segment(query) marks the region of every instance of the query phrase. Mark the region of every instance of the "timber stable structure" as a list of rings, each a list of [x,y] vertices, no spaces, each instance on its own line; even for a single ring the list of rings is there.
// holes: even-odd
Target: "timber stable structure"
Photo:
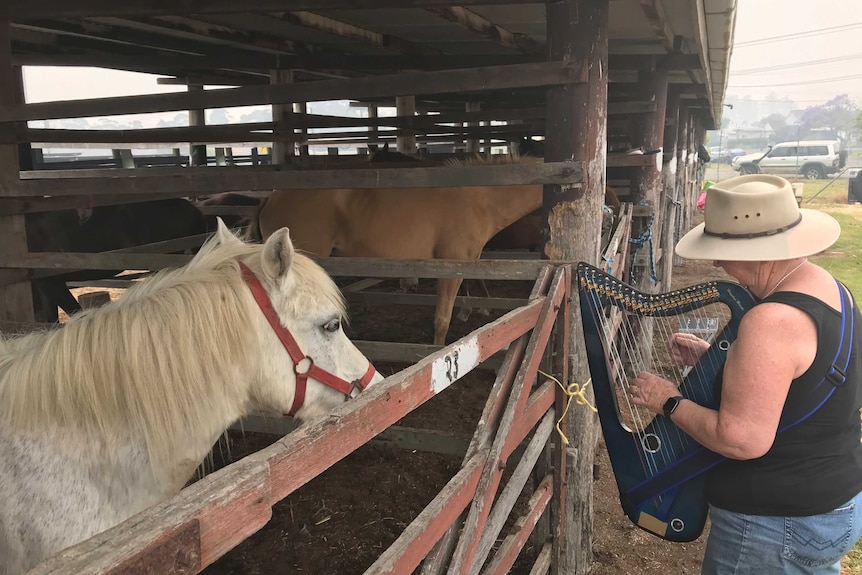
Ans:
[[[332,276],[529,278],[537,281],[531,300],[474,337],[497,351],[509,347],[496,391],[509,405],[489,397],[487,414],[465,454],[462,471],[368,572],[504,573],[529,535],[542,542],[534,573],[586,573],[590,562],[590,482],[597,421],[572,409],[563,424],[571,443],[562,445],[550,422],[561,415],[566,398],[547,380],[529,390],[539,367],[563,381],[586,381],[588,374],[576,305],[572,306],[570,262],[589,261],[646,291],[668,291],[676,238],[689,228],[700,182],[698,152],[705,130],[720,125],[737,0],[262,0],[228,1],[4,0],[0,14],[0,319],[11,323],[36,321],[29,279],[60,269],[152,270],[184,263],[186,256],[167,254],[191,242],[157,246],[146,253],[27,253],[26,213],[238,191],[263,195],[276,188],[292,189],[543,184],[545,241],[542,261],[320,260]],[[223,470],[214,480],[148,514],[152,522],[121,525],[96,543],[84,543],[37,573],[117,572],[132,565],[147,572],[198,572],[265,523],[272,504],[321,472],[284,483],[285,461],[302,462],[309,445],[338,445],[332,456],[341,458],[404,415],[384,408],[383,398],[404,393],[406,410],[429,399],[417,389],[441,389],[432,366],[457,352],[462,341],[441,349],[422,348],[425,359],[383,384],[390,393],[371,393],[353,406],[375,421],[358,436],[344,423],[359,417],[346,406],[337,426],[330,420],[292,434],[275,449]],[[25,103],[23,66],[90,66],[157,74],[161,83],[188,86],[185,92],[65,101],[59,86],[55,102]],[[386,143],[401,152],[422,155],[441,148],[451,154],[486,153],[505,147],[540,144],[545,163],[510,166],[373,165],[350,156],[309,156],[314,146],[372,149]],[[139,167],[133,162],[88,169],[41,170],[40,148],[78,145],[123,151],[142,146],[174,147],[187,143],[189,156],[166,166]],[[81,130],[32,127],[31,121],[176,111],[188,111],[188,127],[129,130]],[[491,544],[511,511],[509,485],[494,500],[502,481],[498,468],[532,432],[513,477],[538,476],[526,515],[515,520],[516,531],[492,557]],[[206,147],[224,149],[236,143],[262,143],[271,149],[266,161],[249,166],[207,165]],[[272,106],[272,121],[206,126],[204,110],[253,105]],[[606,183],[623,199],[621,224],[601,242],[601,216]],[[367,110],[365,118],[308,114],[308,102],[346,100]],[[370,353],[394,359],[395,349],[379,345]],[[379,116],[381,107],[395,107],[397,116]],[[242,530],[229,527],[233,516],[243,519]],[[121,541],[108,553],[103,543]]]

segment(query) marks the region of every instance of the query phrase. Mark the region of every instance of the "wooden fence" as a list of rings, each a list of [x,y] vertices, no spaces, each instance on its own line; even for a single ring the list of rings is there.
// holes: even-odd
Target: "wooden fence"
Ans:
[[[538,373],[541,364],[562,383],[568,378],[564,351],[568,349],[571,267],[565,265],[542,267],[527,303],[376,385],[323,418],[290,433],[276,443],[194,483],[172,499],[136,515],[120,525],[60,553],[29,572],[33,575],[148,573],[197,573],[261,528],[271,518],[272,506],[499,352],[505,349],[505,356],[459,472],[365,573],[409,573],[425,560],[426,570],[449,563],[457,573],[477,573],[484,563],[488,573],[506,573],[544,513],[550,520],[550,533],[557,536],[562,523],[565,450],[553,428],[567,400],[560,385]],[[542,469],[525,510],[515,520],[513,529],[486,563],[495,541],[534,469]],[[557,537],[546,541],[533,572],[547,573]],[[532,437],[515,465],[508,460],[531,433]],[[512,467],[507,484],[500,490],[503,472]]]

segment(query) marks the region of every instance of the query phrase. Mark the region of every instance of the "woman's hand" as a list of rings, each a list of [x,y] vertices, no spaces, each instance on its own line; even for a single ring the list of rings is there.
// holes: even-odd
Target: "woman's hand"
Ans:
[[[698,362],[703,354],[709,347],[709,343],[696,335],[688,333],[677,332],[671,335],[668,341],[668,346],[671,358],[676,364],[686,366],[693,366]]]
[[[676,385],[669,381],[648,372],[641,372],[630,384],[630,391],[633,404],[644,407],[656,414],[662,414],[664,404],[669,398],[680,395]]]

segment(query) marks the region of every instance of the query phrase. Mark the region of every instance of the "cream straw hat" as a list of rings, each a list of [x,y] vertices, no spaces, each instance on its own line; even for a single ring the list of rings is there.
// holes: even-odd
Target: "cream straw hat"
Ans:
[[[687,233],[676,245],[676,253],[683,258],[731,261],[760,261],[792,259],[817,254],[832,245],[840,236],[840,226],[834,218],[820,211],[799,208],[791,184],[782,177],[760,174],[735,177],[719,182],[708,189],[704,209],[704,222]]]

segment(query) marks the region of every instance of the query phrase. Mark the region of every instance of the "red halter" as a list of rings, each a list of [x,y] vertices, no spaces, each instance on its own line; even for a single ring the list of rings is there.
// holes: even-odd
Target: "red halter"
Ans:
[[[239,262],[243,279],[249,287],[257,303],[294,363],[294,369],[296,377],[295,393],[293,403],[289,415],[294,416],[304,403],[308,378],[311,377],[323,384],[340,392],[349,398],[354,389],[364,390],[374,377],[376,371],[370,361],[365,374],[359,379],[349,382],[315,365],[313,359],[302,352],[293,336],[281,323],[265,290],[259,280],[246,264]],[[300,371],[300,364],[304,364],[304,370]]]

